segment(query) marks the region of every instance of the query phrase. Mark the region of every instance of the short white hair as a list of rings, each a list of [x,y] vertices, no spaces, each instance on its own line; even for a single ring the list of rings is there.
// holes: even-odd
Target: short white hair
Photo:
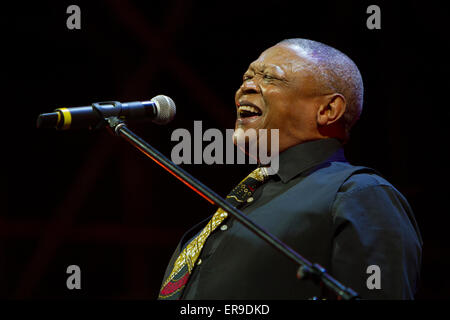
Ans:
[[[348,138],[350,130],[359,118],[361,114],[363,105],[363,96],[364,90],[362,77],[358,68],[354,62],[346,55],[338,50],[322,43],[311,40],[299,38],[285,39],[276,45],[285,45],[293,47],[312,64],[313,72],[317,81],[323,85],[328,90],[332,90],[343,95],[346,101],[346,110],[341,120]]]

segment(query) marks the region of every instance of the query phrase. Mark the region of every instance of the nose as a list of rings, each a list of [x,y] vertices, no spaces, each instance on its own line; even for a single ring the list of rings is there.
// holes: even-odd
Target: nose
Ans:
[[[244,94],[259,93],[260,91],[260,89],[258,85],[255,81],[253,77],[252,79],[248,79],[244,81],[243,82],[240,88],[240,91]]]

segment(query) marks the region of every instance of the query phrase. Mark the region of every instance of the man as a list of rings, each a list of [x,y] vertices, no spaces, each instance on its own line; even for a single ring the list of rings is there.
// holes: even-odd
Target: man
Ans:
[[[350,130],[361,114],[363,99],[363,83],[358,69],[351,59],[336,49],[314,41],[302,39],[288,39],[264,51],[249,67],[235,96],[237,111],[236,127],[241,133],[251,129],[279,129],[279,171],[269,176],[260,172],[250,180],[254,183],[250,197],[240,200],[233,195],[227,197],[238,199],[236,204],[243,213],[312,262],[321,264],[336,279],[358,292],[363,299],[412,299],[416,289],[421,261],[422,240],[411,209],[406,200],[392,185],[370,168],[352,166],[345,161],[342,146],[349,138]],[[309,281],[298,281],[295,277],[298,267],[221,210],[199,224],[184,235],[167,268],[159,296],[160,299],[306,299],[316,296],[332,297],[329,292]]]

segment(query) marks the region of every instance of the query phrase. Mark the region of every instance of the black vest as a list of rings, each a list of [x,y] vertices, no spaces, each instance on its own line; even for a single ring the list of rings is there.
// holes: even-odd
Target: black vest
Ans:
[[[297,266],[291,261],[239,223],[229,218],[224,223],[229,228],[224,232],[217,228],[206,242],[201,254],[202,263],[195,267],[183,295],[183,299],[306,299],[324,294],[318,286],[308,281],[299,282],[296,278]],[[262,193],[273,193],[274,197],[266,203],[256,200],[252,205],[244,207],[242,211],[256,223],[278,238],[311,262],[318,263],[328,269],[330,265],[333,233],[332,208],[336,195],[344,182],[353,175],[359,173],[377,173],[372,168],[353,166],[340,159],[329,159],[329,160],[301,174],[288,182],[288,189],[279,194],[268,184],[263,189]],[[200,231],[211,217],[208,217],[185,234],[177,247],[167,268],[164,278],[169,274],[180,251],[196,233]]]

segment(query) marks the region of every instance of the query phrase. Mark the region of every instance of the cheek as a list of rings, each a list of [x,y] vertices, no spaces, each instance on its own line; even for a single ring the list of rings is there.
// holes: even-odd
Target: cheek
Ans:
[[[289,119],[291,128],[297,131],[308,131],[313,130],[316,126],[317,121],[315,111],[315,106],[307,101],[301,101],[296,105],[294,110],[292,110],[291,115]]]
[[[308,130],[314,126],[315,126],[316,120],[313,110],[312,106],[297,99],[298,100],[290,100],[286,101],[282,104],[277,105],[276,112],[273,112],[269,121],[271,127],[281,129],[280,133],[290,135],[294,132]]]
[[[265,105],[268,107],[268,113],[272,116],[279,114],[284,114],[288,112],[289,104],[290,99],[287,94],[278,88],[273,88],[275,89],[270,89],[264,90],[262,95],[264,100]]]
[[[285,92],[278,90],[272,90],[267,92],[266,99],[266,103],[269,109],[267,115],[267,121],[274,125],[281,125],[285,122],[289,122],[292,117],[296,117],[297,114],[296,109],[296,99],[291,96],[290,92]]]

